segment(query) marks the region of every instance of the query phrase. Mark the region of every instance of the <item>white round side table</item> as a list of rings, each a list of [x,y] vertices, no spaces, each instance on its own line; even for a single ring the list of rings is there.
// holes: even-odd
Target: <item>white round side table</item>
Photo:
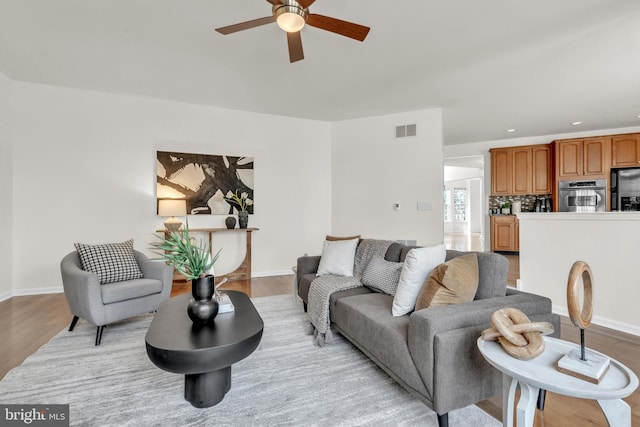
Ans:
[[[621,399],[629,396],[638,386],[638,377],[622,363],[610,358],[611,362],[609,369],[599,384],[594,384],[560,372],[556,368],[557,361],[574,348],[579,348],[579,345],[551,337],[545,337],[545,351],[534,359],[526,361],[514,358],[504,351],[497,341],[484,341],[481,337],[476,342],[481,353],[488,363],[503,373],[503,426],[513,427],[515,394],[517,386],[520,385],[521,394],[516,411],[516,426],[533,427],[537,397],[540,389],[573,397],[597,400],[610,426],[617,427],[631,427],[631,411],[629,405]]]

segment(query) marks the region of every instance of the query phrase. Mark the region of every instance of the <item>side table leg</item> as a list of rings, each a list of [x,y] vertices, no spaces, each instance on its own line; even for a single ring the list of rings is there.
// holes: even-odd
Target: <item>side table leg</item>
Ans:
[[[614,399],[612,400],[598,400],[598,403],[602,410],[610,427],[631,427],[631,413],[629,405],[621,399]]]
[[[204,408],[213,406],[222,401],[225,395],[229,390],[231,386],[231,366],[216,371],[198,374],[189,374],[185,375],[185,389],[184,393],[185,399],[191,403],[195,408]]]
[[[520,399],[517,408],[517,427],[532,427],[534,419],[537,400],[540,388],[527,384],[520,383],[520,391],[521,389]]]
[[[503,374],[503,389],[502,393],[503,399],[502,405],[503,419],[503,427],[514,427],[514,416],[515,394],[517,388],[518,382],[517,380],[512,378],[505,374]]]

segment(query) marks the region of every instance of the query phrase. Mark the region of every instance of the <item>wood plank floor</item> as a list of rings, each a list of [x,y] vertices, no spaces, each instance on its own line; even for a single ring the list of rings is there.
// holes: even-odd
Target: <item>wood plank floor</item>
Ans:
[[[2,345],[0,364],[0,378],[3,378],[10,369],[21,364],[26,357],[33,353],[55,335],[68,326],[71,318],[65,298],[63,294],[40,295],[15,297],[0,303],[0,341]],[[548,393],[545,412],[536,411],[535,427],[600,426],[608,426],[596,402]],[[640,373],[640,338],[598,326],[592,325],[587,331],[587,346],[607,354],[630,367],[636,374]],[[241,290],[254,297],[293,293],[293,276],[278,276],[265,278],[255,278],[250,281],[239,281],[226,284],[224,288]],[[640,391],[636,390],[632,395],[624,400],[632,407],[632,425],[640,425]],[[477,404],[497,419],[501,418],[501,398],[498,396]],[[579,342],[579,331],[567,319],[563,317],[562,338],[574,342]],[[190,285],[176,282],[172,295],[190,291]],[[109,333],[106,329],[103,341]]]

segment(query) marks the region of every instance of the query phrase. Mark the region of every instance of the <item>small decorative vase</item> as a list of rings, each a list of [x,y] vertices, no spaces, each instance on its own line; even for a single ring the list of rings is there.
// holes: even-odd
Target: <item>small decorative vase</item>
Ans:
[[[246,229],[248,225],[248,215],[249,215],[247,211],[242,211],[238,213],[238,216],[239,228],[244,229]]]
[[[232,216],[230,216],[225,219],[225,224],[228,229],[232,229],[235,227],[236,223],[236,218]]]
[[[192,294],[193,298],[189,303],[187,309],[188,315],[194,323],[203,323],[212,322],[218,313],[219,307],[218,301],[213,298],[215,289],[214,284],[214,275],[208,275],[204,277],[192,280]]]

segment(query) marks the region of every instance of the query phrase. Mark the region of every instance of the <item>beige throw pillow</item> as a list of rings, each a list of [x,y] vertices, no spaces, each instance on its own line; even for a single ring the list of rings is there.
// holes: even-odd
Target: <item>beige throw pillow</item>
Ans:
[[[479,279],[477,255],[473,254],[469,254],[454,258],[445,263],[438,265],[429,275],[418,297],[415,309],[418,310],[435,306],[454,304],[464,302],[469,302],[473,300],[477,291]]]

